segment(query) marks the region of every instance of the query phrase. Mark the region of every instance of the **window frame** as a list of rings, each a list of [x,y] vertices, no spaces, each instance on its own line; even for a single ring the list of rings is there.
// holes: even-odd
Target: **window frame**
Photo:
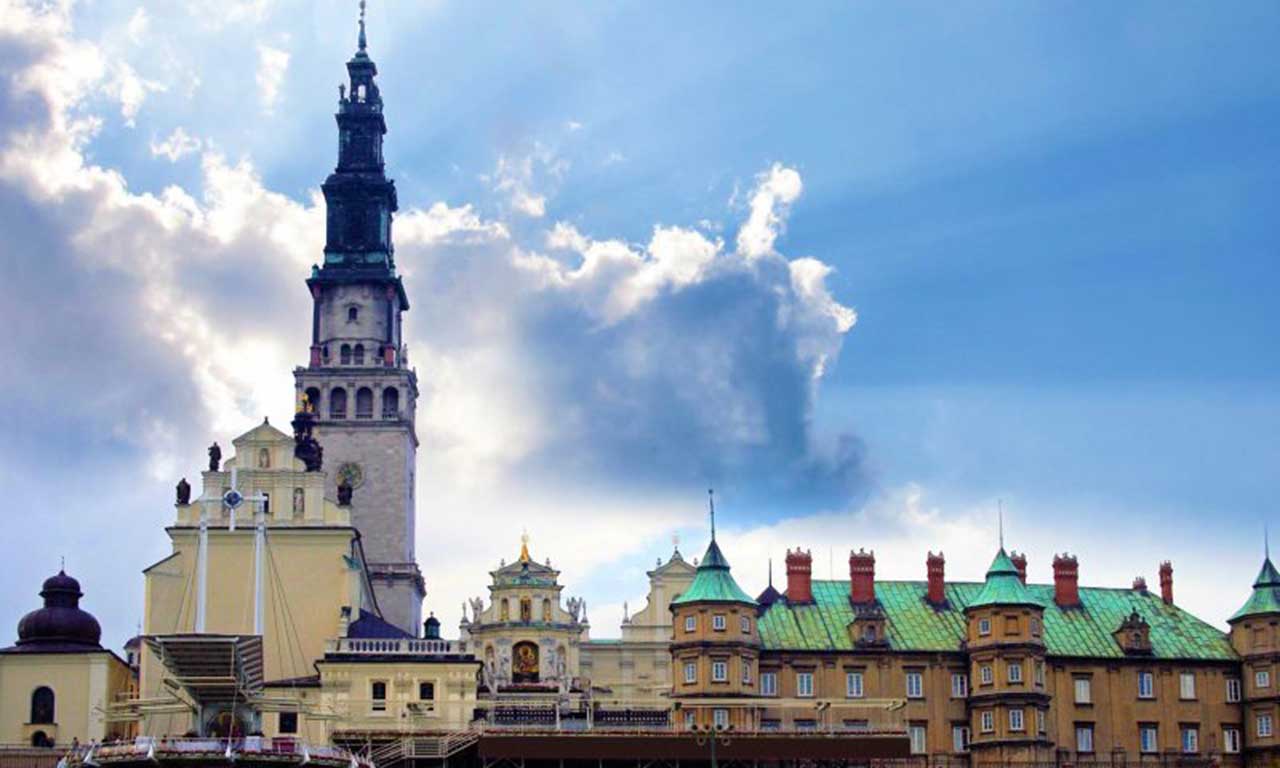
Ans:
[[[1138,674],[1138,687],[1137,698],[1141,700],[1155,700],[1155,679],[1154,672],[1147,670],[1140,670]]]
[[[1139,732],[1139,754],[1158,754],[1159,750],[1159,744],[1158,723],[1140,723],[1138,728]],[[1151,736],[1151,745],[1146,744],[1146,738],[1149,733]]]
[[[1077,723],[1075,726],[1075,751],[1079,754],[1095,754],[1094,727],[1092,723]],[[1087,740],[1087,745],[1082,749],[1082,744]]]
[[[994,685],[994,670],[992,664],[979,664],[980,680],[980,685],[985,686]]]
[[[1010,732],[1021,733],[1025,732],[1025,714],[1023,708],[1012,708],[1008,710],[1008,724]]]
[[[988,709],[980,710],[979,717],[979,727],[980,733],[993,733],[995,729],[994,722],[994,710]]]
[[[728,708],[718,707],[712,710],[712,722],[714,729],[724,729],[729,727],[729,712]]]
[[[924,754],[928,754],[928,742],[927,723],[921,722],[914,722],[908,724],[908,732],[910,743],[910,753],[914,755]]]
[[[966,699],[968,695],[968,678],[966,674],[962,672],[952,672],[951,677],[951,699]]]
[[[1199,728],[1195,725],[1184,724],[1179,726],[1180,734],[1180,742],[1179,746],[1181,754],[1199,754],[1200,750],[1199,737]]]
[[[712,659],[711,682],[716,683],[727,683],[729,679],[728,676],[728,660],[718,660]]]
[[[696,631],[696,616],[691,614],[685,617],[684,631],[687,633],[692,633]]]
[[[712,614],[713,623],[712,626],[713,631],[722,632],[726,630],[727,626],[726,614]]]
[[[762,696],[777,696],[778,692],[777,681],[778,683],[777,671],[772,670],[768,671],[762,671],[760,674],[760,690]]]
[[[371,680],[369,689],[370,695],[370,710],[374,713],[387,713],[387,702],[388,682],[385,680]],[[381,696],[379,696],[379,687],[381,687]]]
[[[1092,697],[1092,681],[1090,677],[1086,676],[1073,676],[1073,703],[1078,706],[1090,706],[1093,704]]]
[[[1242,697],[1242,679],[1234,677],[1228,677],[1226,680],[1226,688],[1225,699],[1227,703],[1237,703],[1241,701]]]
[[[814,687],[814,673],[811,671],[796,671],[796,698],[812,698],[815,696]]]
[[[864,672],[860,670],[846,670],[846,698],[854,699],[857,698],[864,698],[865,694],[864,677]]]
[[[924,699],[923,672],[919,670],[910,670],[905,673],[905,694],[907,699]]]
[[[1241,746],[1241,735],[1238,727],[1227,725],[1222,728],[1223,739],[1222,739],[1224,754],[1239,754]]]
[[[986,637],[991,635],[991,620],[987,617],[978,618],[978,634],[982,637]]]
[[[684,684],[696,684],[697,680],[697,665],[696,661],[684,661]]]
[[[435,680],[418,680],[418,701],[422,702],[426,701],[435,702]],[[423,697],[424,686],[430,695],[427,697]]]
[[[1183,671],[1179,673],[1179,701],[1193,701],[1197,700],[1196,691],[1195,674],[1192,672]],[[1191,692],[1188,694],[1188,687]]]
[[[952,724],[952,744],[953,752],[960,754],[969,754],[969,746],[972,736],[971,728],[968,725]]]
[[[1260,689],[1271,688],[1271,681],[1270,668],[1256,669],[1254,673],[1255,680],[1254,687]]]
[[[1006,666],[1007,682],[1010,684],[1018,684],[1020,685],[1024,683],[1024,679],[1022,675],[1022,664],[1021,660],[1007,662]]]
[[[1270,712],[1258,712],[1255,716],[1255,733],[1258,738],[1271,738],[1275,733],[1273,716]],[[1263,727],[1264,723],[1266,727]]]
[[[296,735],[299,731],[298,711],[279,711],[277,718],[277,733],[283,735]],[[291,717],[291,727],[286,727],[286,716]]]
[[[745,614],[740,617],[740,626],[742,634],[747,635],[751,635],[751,627],[750,620]]]

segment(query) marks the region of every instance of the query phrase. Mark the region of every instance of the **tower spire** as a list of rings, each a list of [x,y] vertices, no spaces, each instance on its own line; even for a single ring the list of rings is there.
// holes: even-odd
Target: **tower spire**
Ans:
[[[998,499],[998,526],[999,548],[1002,552],[1004,549],[1003,513],[1002,499]]]
[[[365,27],[365,22],[366,0],[360,0],[359,5],[359,17],[358,52],[365,52],[367,45]]]
[[[715,518],[714,495],[713,489],[708,489],[711,539],[714,543],[715,539]]]

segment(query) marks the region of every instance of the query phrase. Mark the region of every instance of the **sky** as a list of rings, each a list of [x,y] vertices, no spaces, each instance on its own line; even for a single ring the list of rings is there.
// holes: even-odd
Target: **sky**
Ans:
[[[996,549],[999,506],[1008,547],[1027,553],[1031,581],[1051,581],[1054,554],[1076,554],[1083,585],[1122,586],[1172,560],[1177,602],[1218,627],[1245,600],[1260,563],[1280,465],[1280,225],[1273,206],[1280,175],[1280,7],[1273,3],[1078,3],[532,4],[371,0],[367,33],[386,107],[388,172],[397,182],[396,259],[413,307],[406,315],[409,358],[420,376],[417,553],[433,610],[453,636],[463,599],[485,593],[489,570],[516,555],[525,529],[533,555],[561,568],[565,593],[586,597],[594,637],[616,636],[624,611],[643,608],[647,570],[678,546],[691,559],[707,546],[706,489],[716,488],[718,537],[740,583],[755,594],[793,547],[812,550],[816,578],[846,578],[850,549],[874,549],[880,578],[924,578],[926,552],[945,552],[948,579],[979,580]],[[335,99],[355,42],[355,0],[199,0],[168,2],[0,0],[0,301],[7,310],[0,376],[0,482],[7,491],[0,634],[38,604],[39,583],[65,560],[114,648],[133,634],[142,614],[142,569],[168,554],[174,483],[199,475],[206,445],[291,416],[293,366],[306,363],[311,309],[303,281],[323,249],[321,183],[336,161]]]

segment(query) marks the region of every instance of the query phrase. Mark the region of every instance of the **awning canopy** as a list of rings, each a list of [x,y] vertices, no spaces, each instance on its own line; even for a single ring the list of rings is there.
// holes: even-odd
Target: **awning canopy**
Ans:
[[[170,678],[199,706],[245,702],[260,695],[263,688],[263,667],[262,636],[254,635],[179,634],[147,636],[144,640],[163,664]]]

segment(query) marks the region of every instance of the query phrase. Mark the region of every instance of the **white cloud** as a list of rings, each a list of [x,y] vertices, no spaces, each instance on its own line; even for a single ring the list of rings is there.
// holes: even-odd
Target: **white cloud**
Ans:
[[[150,144],[150,150],[153,156],[158,157],[162,156],[167,158],[170,162],[174,162],[190,154],[200,151],[203,145],[201,139],[190,135],[181,127],[176,127],[168,137],[161,141],[157,141],[153,138]]]
[[[123,61],[117,61],[112,69],[111,77],[104,84],[104,92],[118,100],[122,116],[127,126],[134,126],[139,112],[149,93],[166,91],[166,87],[161,83],[147,79],[139,75],[131,65]]]
[[[540,218],[546,215],[547,193],[541,190],[549,187],[554,188],[562,181],[570,166],[569,161],[557,155],[554,150],[536,141],[528,151],[518,155],[500,154],[493,173],[480,177],[491,184],[494,191],[505,195],[512,210],[530,218]]]
[[[258,58],[258,64],[256,75],[260,103],[266,112],[271,112],[279,99],[283,83],[289,66],[290,56],[288,52],[261,43],[257,46]]]
[[[570,132],[576,132],[581,130],[585,127],[582,123],[574,120],[568,120],[565,125],[566,129]]]
[[[615,150],[608,153],[602,162],[605,167],[625,163],[627,160],[626,156]]]
[[[129,40],[135,45],[143,45],[150,25],[150,19],[145,8],[140,6],[135,11],[131,17],[126,27]]]
[[[803,186],[799,173],[776,162],[769,170],[757,176],[757,183],[749,203],[749,218],[740,230],[738,236],[738,250],[745,256],[756,258],[773,251],[775,241],[784,228],[790,205],[800,196]]]

